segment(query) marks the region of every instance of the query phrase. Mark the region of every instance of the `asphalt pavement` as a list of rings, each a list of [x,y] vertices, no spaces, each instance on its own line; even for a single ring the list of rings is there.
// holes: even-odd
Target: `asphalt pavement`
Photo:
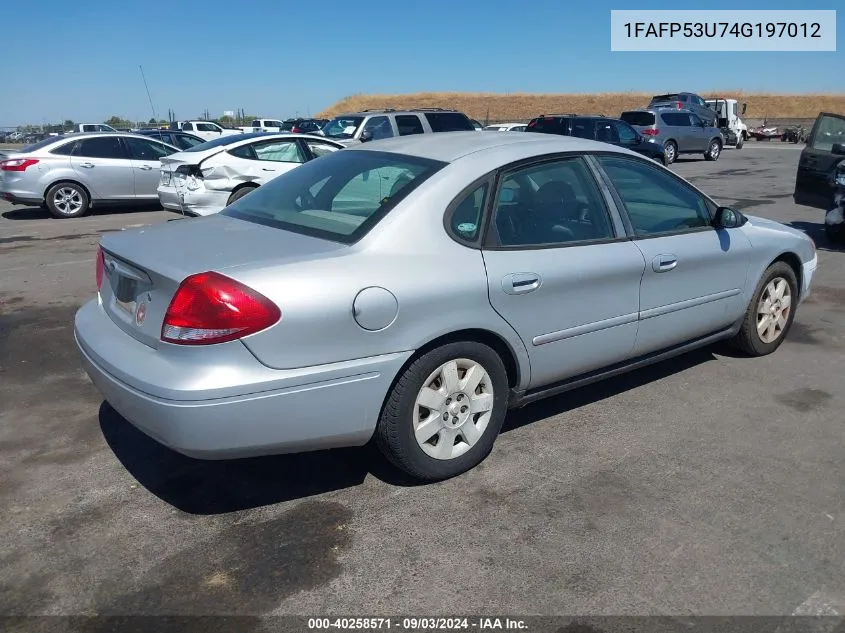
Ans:
[[[741,150],[726,150],[717,163],[685,158],[672,168],[722,202],[799,227],[818,239],[820,266],[812,296],[798,310],[796,323],[779,352],[761,359],[739,358],[718,346],[512,412],[491,456],[475,470],[444,483],[413,486],[363,449],[225,462],[198,462],[166,450],[131,427],[103,401],[81,369],[72,335],[73,312],[95,292],[94,253],[103,232],[165,221],[171,212],[110,210],[77,220],[53,220],[43,210],[0,204],[0,590],[0,614],[417,614],[477,613],[643,615],[845,613],[845,432],[842,383],[845,371],[845,252],[827,244],[821,231],[823,212],[793,205],[791,198],[799,147],[750,142]]]

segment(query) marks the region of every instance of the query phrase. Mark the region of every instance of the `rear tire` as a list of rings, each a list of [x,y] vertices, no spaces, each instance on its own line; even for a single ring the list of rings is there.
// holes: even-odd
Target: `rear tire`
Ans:
[[[744,138],[742,134],[739,134],[735,148],[736,149],[742,149],[742,148],[744,144]]]
[[[486,345],[470,341],[446,344],[423,355],[408,366],[395,383],[383,406],[375,434],[376,444],[383,455],[397,468],[417,479],[431,481],[447,479],[469,470],[484,460],[491,450],[507,413],[509,388],[505,366],[497,353]]]
[[[45,203],[48,210],[54,217],[62,219],[73,218],[84,216],[88,212],[90,205],[90,199],[85,189],[76,183],[66,182],[61,182],[50,187],[45,194]]]
[[[765,271],[748,307],[740,330],[730,343],[749,356],[757,357],[767,355],[775,351],[786,337],[793,322],[798,299],[798,285],[794,269],[784,262],[778,261],[773,264]]]
[[[247,195],[259,187],[254,186],[249,187],[243,187],[234,192],[229,198],[227,202],[227,206],[231,204],[237,200]]]
[[[721,153],[722,147],[722,143],[717,139],[713,139],[708,147],[708,150],[704,153],[705,160],[710,161],[717,161]]]
[[[678,149],[677,145],[673,140],[669,140],[664,143],[665,161],[665,165],[670,165],[676,161]]]

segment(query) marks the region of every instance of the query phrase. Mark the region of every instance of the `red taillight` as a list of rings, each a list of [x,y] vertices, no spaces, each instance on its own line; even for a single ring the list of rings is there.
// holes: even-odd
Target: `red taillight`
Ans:
[[[280,309],[266,297],[235,280],[214,272],[206,272],[189,276],[181,283],[168,307],[161,330],[161,339],[166,342],[187,345],[215,344],[238,339],[268,328],[282,318]]]
[[[300,133],[300,128],[296,127],[292,127],[291,132],[294,133]]]
[[[105,266],[104,259],[104,253],[102,247],[99,246],[96,261],[96,280],[97,290],[101,289],[104,277],[104,270]]]
[[[12,172],[23,172],[30,166],[37,164],[40,161],[36,159],[11,159],[0,162],[0,170]]]
[[[683,109],[683,103],[679,101],[677,103],[677,109]]]
[[[657,136],[659,133],[659,129],[656,129],[648,128],[641,131],[641,134],[647,136]]]

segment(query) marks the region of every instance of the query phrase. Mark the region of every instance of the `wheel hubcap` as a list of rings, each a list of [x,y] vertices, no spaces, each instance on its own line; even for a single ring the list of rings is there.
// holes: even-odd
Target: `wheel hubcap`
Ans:
[[[54,205],[58,211],[64,214],[71,214],[77,212],[82,206],[82,198],[80,193],[76,190],[72,188],[60,188],[54,196]]]
[[[667,158],[671,163],[674,160],[675,152],[674,146],[670,144],[666,148],[665,150]]]
[[[494,399],[492,381],[484,368],[478,363],[469,359],[457,359],[446,362],[429,375],[419,393],[415,402],[413,426],[417,443],[427,455],[436,459],[446,460],[455,458],[467,452],[483,435],[490,421]]]
[[[766,286],[758,303],[757,316],[757,330],[760,340],[765,343],[771,343],[777,340],[782,336],[788,321],[791,309],[791,292],[789,284],[785,279],[779,277],[770,281]]]
[[[713,143],[711,147],[711,156],[715,158],[719,155],[720,151],[720,149],[718,143]]]

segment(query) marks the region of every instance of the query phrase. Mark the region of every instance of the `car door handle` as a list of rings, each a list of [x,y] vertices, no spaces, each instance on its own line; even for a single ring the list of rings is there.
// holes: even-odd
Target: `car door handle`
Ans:
[[[145,165],[140,166],[139,169],[142,170],[147,171],[152,169],[152,167],[148,165],[145,164]]]
[[[503,278],[502,283],[502,289],[507,294],[524,294],[533,291],[540,287],[541,283],[541,276],[535,273],[512,273]]]
[[[671,271],[677,266],[678,260],[676,256],[671,254],[662,254],[654,258],[652,264],[653,270],[658,273]]]
[[[262,168],[262,171],[273,172],[277,171],[276,170],[271,168]]]
[[[84,163],[80,163],[80,166],[84,168],[92,168],[96,166],[93,163],[89,162],[82,162]]]

